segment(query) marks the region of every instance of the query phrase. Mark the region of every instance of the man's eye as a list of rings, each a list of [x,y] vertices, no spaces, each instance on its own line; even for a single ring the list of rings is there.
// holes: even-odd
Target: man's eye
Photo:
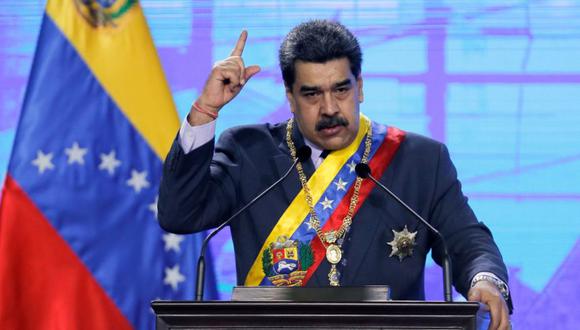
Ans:
[[[341,94],[346,92],[350,89],[347,87],[339,87],[341,88],[337,88],[335,91],[336,93]]]

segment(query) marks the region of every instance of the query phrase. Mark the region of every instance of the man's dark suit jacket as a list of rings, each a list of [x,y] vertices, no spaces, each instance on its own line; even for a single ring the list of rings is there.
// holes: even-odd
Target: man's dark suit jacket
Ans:
[[[286,122],[273,125],[267,124],[238,127],[224,131],[215,147],[213,140],[185,155],[176,139],[165,161],[159,196],[158,213],[160,224],[167,231],[182,234],[196,232],[217,226],[280,177],[291,166],[292,160],[285,139]],[[491,272],[507,283],[507,273],[499,251],[488,228],[477,220],[461,190],[461,186],[446,148],[443,144],[409,132],[380,180],[384,184],[442,233],[447,240],[452,259],[454,287],[466,297],[472,277],[479,272]],[[441,265],[438,242],[428,230],[392,199],[375,187],[354,218],[344,249],[347,265],[340,265],[341,285],[389,285],[392,290],[392,299],[424,300],[424,270],[427,253],[433,247],[433,259]],[[236,258],[237,283],[242,286],[249,270],[265,240],[282,214],[301,188],[297,172],[293,171],[283,184],[272,191],[232,223],[231,228]],[[398,257],[388,257],[392,249],[387,243],[394,239],[393,229],[400,232],[406,225],[410,231],[418,231],[413,255],[400,261]],[[325,259],[306,286],[328,286],[329,264]],[[305,142],[296,128],[292,135],[298,149]],[[304,167],[308,177],[315,171],[313,163],[309,160]]]

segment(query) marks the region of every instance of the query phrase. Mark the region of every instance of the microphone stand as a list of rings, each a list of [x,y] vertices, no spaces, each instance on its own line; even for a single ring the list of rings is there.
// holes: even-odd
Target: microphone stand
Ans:
[[[359,177],[371,179],[376,185],[386,192],[423,224],[434,234],[438,237],[442,244],[443,254],[443,266],[444,288],[444,297],[446,302],[453,302],[451,291],[451,261],[445,239],[442,234],[404,202],[394,193],[371,175],[370,167],[366,164],[360,163],[356,165],[355,171]]]
[[[203,241],[197,265],[197,274],[195,292],[195,301],[203,301],[205,274],[205,254],[209,241],[235,218],[260,199],[286,178],[296,166],[298,162],[302,162],[309,158],[311,154],[311,148],[307,146],[303,146],[297,151],[297,156],[292,165],[283,175],[283,176],[254,198],[242,208],[237,211],[220,225],[209,234]]]

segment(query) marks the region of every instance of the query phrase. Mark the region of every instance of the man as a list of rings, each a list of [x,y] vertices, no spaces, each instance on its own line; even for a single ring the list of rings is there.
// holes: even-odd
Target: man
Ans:
[[[230,56],[215,65],[198,100],[194,104],[175,141],[165,163],[159,198],[159,220],[164,229],[177,233],[190,233],[214,227],[279,178],[291,165],[302,146],[312,147],[312,158],[297,167],[278,189],[272,191],[231,224],[239,285],[323,286],[384,284],[391,286],[393,299],[424,299],[423,278],[426,254],[433,247],[434,261],[441,263],[440,244],[427,229],[405,210],[367,180],[357,179],[353,166],[360,162],[367,163],[375,175],[442,233],[447,240],[453,264],[453,281],[457,290],[471,300],[488,304],[492,317],[491,329],[509,328],[507,273],[500,254],[487,227],[477,221],[464,196],[445,146],[430,139],[372,122],[360,113],[359,106],[364,99],[361,69],[362,55],[357,39],[342,24],[318,20],[304,23],[294,28],[283,41],[279,52],[281,69],[293,117],[288,122],[239,127],[226,130],[214,146],[215,121],[222,108],[237,95],[250,78],[261,70],[258,66],[245,66],[242,56],[248,34],[244,30]]]

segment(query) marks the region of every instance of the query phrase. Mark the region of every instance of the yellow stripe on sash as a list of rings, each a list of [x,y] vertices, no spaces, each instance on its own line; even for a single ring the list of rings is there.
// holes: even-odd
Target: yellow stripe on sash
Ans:
[[[166,83],[162,69],[141,8],[137,2],[129,6],[127,11],[113,21],[114,26],[101,26],[93,27],[81,14],[83,4],[75,4],[74,0],[52,1],[47,3],[46,12],[81,56],[100,83],[131,123],[140,133],[158,156],[162,159],[166,156],[175,134],[179,127],[179,122],[170,91]],[[131,2],[119,1],[125,5]]]
[[[247,275],[245,282],[245,286],[258,286],[262,281],[264,277],[262,266],[262,256],[264,252],[269,246],[270,242],[274,242],[280,236],[284,235],[290,237],[298,228],[303,222],[309,212],[309,208],[306,202],[304,191],[301,190],[283,214],[264,243]],[[351,156],[356,153],[370,125],[370,120],[365,116],[361,114],[358,133],[354,141],[346,148],[333,152],[328,155],[309,180],[308,185],[311,191],[313,202],[317,203],[326,189]]]

